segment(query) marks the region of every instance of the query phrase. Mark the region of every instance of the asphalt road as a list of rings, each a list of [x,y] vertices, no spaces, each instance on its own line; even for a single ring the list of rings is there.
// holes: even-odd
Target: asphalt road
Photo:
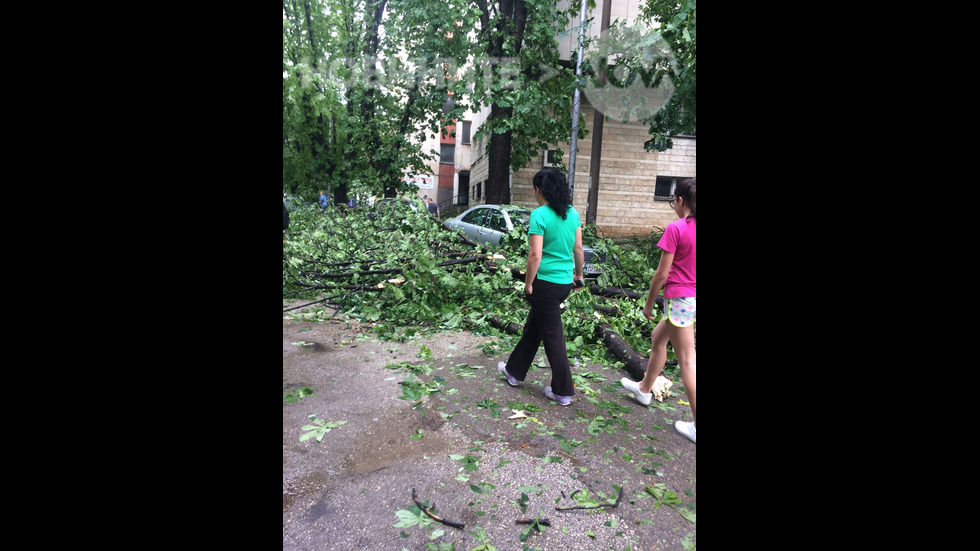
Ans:
[[[506,360],[514,341],[462,331],[426,332],[399,342],[381,342],[369,327],[342,318],[313,321],[292,319],[297,312],[286,312],[283,321],[283,394],[299,395],[301,388],[312,388],[312,394],[283,404],[283,550],[471,550],[487,543],[500,551],[531,549],[550,551],[609,549],[691,549],[696,542],[696,446],[674,430],[672,421],[692,418],[679,378],[661,407],[641,406],[618,384],[623,371],[599,363],[572,368],[584,377],[571,406],[561,407],[544,397],[543,388],[551,381],[548,367],[533,368],[523,386],[513,389],[496,370],[497,362]],[[465,525],[462,529],[433,522],[414,507],[413,488],[423,505],[436,505],[436,517]],[[302,440],[304,426],[317,426],[310,416],[334,426],[321,437]],[[516,520],[550,519],[543,533],[533,529],[522,543],[523,526]],[[411,386],[420,389],[421,400],[400,399]],[[598,509],[555,510],[561,508],[610,504]],[[526,415],[512,420],[515,409]]]

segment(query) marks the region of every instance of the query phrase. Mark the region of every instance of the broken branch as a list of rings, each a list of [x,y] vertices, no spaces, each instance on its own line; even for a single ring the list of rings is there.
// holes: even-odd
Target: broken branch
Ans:
[[[497,316],[490,316],[488,319],[491,325],[510,334],[519,335],[523,332],[523,326],[508,322]]]
[[[591,284],[589,287],[590,292],[595,295],[607,297],[627,296],[627,297],[638,300],[639,299],[645,298],[646,295],[632,290],[613,287],[602,287],[597,284]]]
[[[596,506],[578,506],[568,507],[564,508],[556,507],[556,511],[563,511],[583,509],[583,510],[590,509],[599,509],[604,507],[608,507],[613,508],[618,507],[619,503],[620,503],[623,491],[623,487],[620,487],[615,503],[611,504],[607,503]],[[570,496],[574,499],[574,495],[582,490],[578,490]]]
[[[514,522],[517,524],[526,525],[532,524],[536,522],[540,525],[547,526],[551,526],[550,518],[546,517],[545,518],[525,519],[518,519]]]
[[[601,337],[602,341],[613,355],[625,363],[625,369],[633,379],[637,380],[642,379],[649,361],[649,357],[643,357],[632,349],[618,333],[616,333],[610,325],[605,323],[601,323],[596,326],[596,333]]]
[[[412,491],[412,496],[413,500],[419,508],[421,510],[429,517],[438,522],[445,525],[462,529],[465,525],[455,522],[446,520],[435,515],[419,501],[415,488],[413,486]],[[434,506],[429,509],[434,509]]]

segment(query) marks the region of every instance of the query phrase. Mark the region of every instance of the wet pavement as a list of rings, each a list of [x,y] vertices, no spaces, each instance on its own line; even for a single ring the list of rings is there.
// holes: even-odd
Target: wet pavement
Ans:
[[[516,338],[481,336],[465,331],[426,331],[400,342],[380,341],[370,327],[341,317],[312,321],[302,319],[301,310],[283,313],[283,394],[298,395],[303,388],[312,388],[312,394],[283,404],[283,550],[471,550],[487,543],[500,551],[535,549],[546,551],[598,549],[690,549],[696,543],[696,446],[674,430],[672,421],[692,419],[680,379],[674,381],[673,394],[660,407],[639,405],[618,382],[625,372],[597,363],[572,368],[581,376],[572,405],[562,408],[542,395],[551,379],[548,367],[534,367],[521,387],[510,387],[496,369],[497,361],[505,361]],[[420,515],[411,495],[414,488],[421,503],[436,506],[435,516],[465,525],[460,529],[425,519],[421,525],[411,519]],[[321,437],[302,440],[304,426],[316,426],[310,415],[333,427]],[[514,521],[548,517],[551,526],[520,539],[527,526]],[[598,509],[555,510],[614,502],[621,487],[619,504]],[[526,415],[511,420],[515,409]]]

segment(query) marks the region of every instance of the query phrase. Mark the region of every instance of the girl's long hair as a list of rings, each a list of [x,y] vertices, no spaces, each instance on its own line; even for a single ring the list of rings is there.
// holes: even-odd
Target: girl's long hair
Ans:
[[[535,175],[533,179],[533,185],[541,190],[550,207],[564,220],[567,218],[568,211],[572,203],[572,196],[565,175],[559,171],[553,168],[544,168]]]
[[[676,185],[674,196],[684,199],[686,205],[688,205],[691,211],[687,220],[696,219],[696,177],[683,180]]]

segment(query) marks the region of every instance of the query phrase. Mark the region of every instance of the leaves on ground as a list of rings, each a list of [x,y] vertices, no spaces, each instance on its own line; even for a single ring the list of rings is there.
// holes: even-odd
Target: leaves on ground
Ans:
[[[299,440],[304,441],[315,437],[318,442],[322,442],[324,435],[334,429],[348,422],[345,420],[328,422],[318,418],[314,414],[308,417],[314,424],[305,425],[300,429],[304,431],[310,431],[300,436]]]

